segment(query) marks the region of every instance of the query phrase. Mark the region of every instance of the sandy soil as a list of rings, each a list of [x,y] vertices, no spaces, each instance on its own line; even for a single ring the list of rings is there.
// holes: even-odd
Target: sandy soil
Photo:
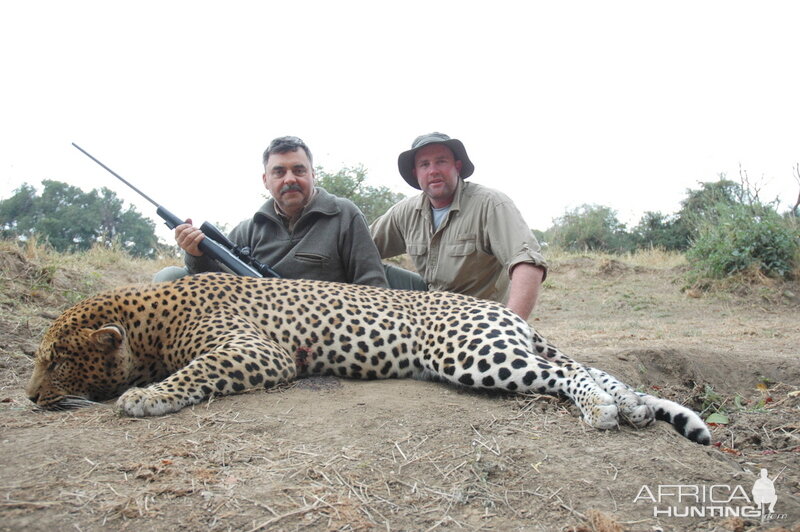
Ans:
[[[67,412],[35,412],[23,392],[39,336],[55,314],[76,297],[108,285],[147,279],[151,272],[131,269],[100,277],[43,267],[33,259],[7,251],[0,252],[0,438],[0,530],[501,530],[643,531],[800,529],[800,308],[797,285],[751,287],[744,294],[711,296],[680,291],[680,271],[591,258],[571,258],[555,263],[531,324],[567,353],[584,362],[612,372],[630,384],[706,411],[726,413],[730,422],[713,426],[714,446],[692,444],[663,423],[640,431],[627,427],[599,433],[583,424],[571,404],[548,397],[487,394],[421,381],[349,381],[332,378],[306,379],[280,389],[222,398],[161,418],[133,419],[117,416],[111,403]],[[763,467],[774,480],[777,501],[771,518],[750,517],[751,489]]]

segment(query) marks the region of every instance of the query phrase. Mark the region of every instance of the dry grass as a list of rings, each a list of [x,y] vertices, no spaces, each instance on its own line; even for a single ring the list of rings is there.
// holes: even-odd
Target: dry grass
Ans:
[[[2,269],[0,276],[4,294],[50,295],[51,302],[72,303],[98,291],[111,287],[148,281],[156,271],[168,265],[179,264],[179,258],[153,260],[133,258],[117,247],[96,246],[85,252],[61,254],[33,239],[22,245],[12,241],[0,240],[0,258]]]
[[[620,254],[613,254],[601,252],[573,252],[551,247],[546,250],[546,257],[549,262],[557,264],[583,258],[601,262],[617,261],[632,267],[644,267],[652,269],[670,269],[683,267],[688,263],[683,253],[672,251],[667,251],[659,248],[641,249],[630,253]]]

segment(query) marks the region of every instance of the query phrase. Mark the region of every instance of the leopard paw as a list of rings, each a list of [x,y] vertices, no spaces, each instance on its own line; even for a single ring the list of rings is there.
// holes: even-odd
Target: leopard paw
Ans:
[[[624,385],[612,390],[611,394],[619,408],[620,418],[635,428],[643,428],[655,423],[655,411],[649,406],[634,392]]]
[[[655,421],[655,412],[651,407],[645,404],[639,404],[635,406],[624,406],[620,405],[620,417],[635,428],[644,428],[654,423]]]
[[[119,411],[125,415],[134,417],[157,416],[177,411],[185,406],[173,396],[161,391],[155,390],[151,388],[131,388],[121,395],[117,401],[116,406]]]
[[[594,428],[604,430],[617,428],[619,424],[618,419],[619,412],[618,407],[614,404],[595,404],[588,411],[584,412],[583,418],[586,423]]]

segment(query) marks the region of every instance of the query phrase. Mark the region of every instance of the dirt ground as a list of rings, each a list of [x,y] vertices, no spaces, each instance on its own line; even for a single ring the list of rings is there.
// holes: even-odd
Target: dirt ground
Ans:
[[[594,257],[568,257],[555,261],[531,324],[565,352],[586,363],[609,371],[631,385],[711,413],[726,414],[728,422],[713,426],[713,446],[690,443],[664,423],[639,431],[626,427],[601,433],[584,425],[569,402],[546,397],[479,393],[427,381],[350,381],[333,378],[306,379],[280,389],[221,398],[160,418],[134,419],[117,416],[112,403],[66,412],[35,412],[24,391],[38,340],[51,319],[71,301],[109,285],[147,280],[156,266],[109,264],[100,273],[42,264],[37,258],[2,247],[0,261],[0,530],[288,530],[528,530],[612,531],[800,529],[800,305],[798,285],[761,284],[734,295],[681,291],[680,266],[646,266]],[[774,482],[777,503],[768,519],[753,515],[751,490],[763,467]]]

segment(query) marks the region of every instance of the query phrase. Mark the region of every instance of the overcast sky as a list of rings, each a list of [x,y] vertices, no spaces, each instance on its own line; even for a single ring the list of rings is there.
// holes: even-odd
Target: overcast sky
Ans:
[[[263,200],[261,153],[272,138],[288,134],[302,137],[326,171],[363,163],[371,183],[409,194],[413,192],[397,173],[396,157],[421,133],[442,131],[463,141],[477,169],[471,180],[498,188],[513,197],[531,227],[544,230],[565,211],[587,203],[612,207],[624,222],[635,223],[645,211],[676,212],[687,190],[722,173],[738,180],[740,165],[762,189],[762,199],[780,198],[787,209],[800,190],[791,170],[800,158],[800,2],[496,1],[305,2],[231,1],[26,1],[0,3],[0,198],[6,198],[24,181],[38,186],[42,179],[61,180],[88,190],[106,185],[156,221],[153,207],[140,200],[69,144],[77,143],[179,216],[227,224],[249,217]]]

